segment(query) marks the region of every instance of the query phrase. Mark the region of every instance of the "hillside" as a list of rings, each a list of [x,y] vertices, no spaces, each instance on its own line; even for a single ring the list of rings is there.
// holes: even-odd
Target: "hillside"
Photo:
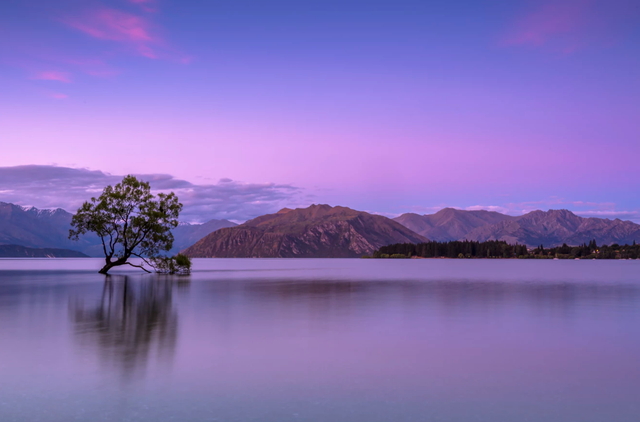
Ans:
[[[546,247],[559,246],[564,243],[575,246],[595,239],[598,244],[632,244],[634,240],[640,242],[640,225],[628,221],[580,217],[567,210],[534,211],[521,216],[509,216],[495,212],[481,211],[468,211],[446,208],[436,213],[429,215],[405,214],[393,219],[417,233],[436,241],[471,240],[483,242],[490,240],[501,240],[511,244],[517,243],[532,246],[546,245]]]
[[[30,248],[47,248],[68,249],[84,252],[100,242],[97,236],[85,236],[77,242],[68,239],[70,224],[73,215],[62,209],[44,210],[33,208],[27,208],[12,204],[0,202],[0,244],[6,244],[19,245]]]
[[[580,217],[567,210],[551,210],[547,211],[534,211],[524,215],[489,226],[480,227],[468,233],[465,238],[471,240],[483,241],[490,240],[503,240],[512,244],[516,242],[532,246],[537,246],[541,244],[547,246],[558,246],[564,243],[571,245],[579,245],[595,239],[598,244],[631,244],[635,241],[640,241],[640,225],[628,221]]]
[[[415,232],[432,240],[437,241],[444,241],[457,240],[465,237],[469,232],[480,227],[490,226],[506,220],[511,220],[513,217],[495,212],[481,210],[477,211],[469,211],[459,210],[452,208],[444,208],[436,213],[428,215],[420,215],[412,213],[404,214],[393,219]]]
[[[52,248],[29,248],[18,245],[10,245],[0,244],[0,257],[5,258],[71,258],[69,257],[78,258],[88,258],[87,255],[73,250]]]
[[[172,231],[174,238],[173,248],[168,253],[169,255],[173,255],[186,248],[192,245],[209,234],[219,229],[237,226],[238,225],[225,219],[219,220],[213,219],[203,224],[198,224],[182,223]]]
[[[385,217],[354,210],[344,207],[332,207],[328,205],[313,205],[307,208],[291,210],[284,209],[277,213],[261,216],[235,227],[221,229],[209,235],[183,252],[192,257],[358,257],[372,253],[381,246],[393,243],[414,242],[423,242],[427,239],[417,234],[398,223]]]

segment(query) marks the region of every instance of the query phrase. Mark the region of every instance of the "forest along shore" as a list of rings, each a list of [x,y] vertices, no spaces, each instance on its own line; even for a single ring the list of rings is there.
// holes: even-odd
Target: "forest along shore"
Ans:
[[[615,244],[598,246],[594,239],[590,243],[577,246],[569,246],[565,244],[559,247],[545,248],[543,244],[535,248],[528,248],[524,245],[511,245],[504,241],[488,241],[484,242],[470,241],[458,241],[440,242],[434,241],[415,244],[409,243],[399,243],[381,247],[371,256],[363,256],[363,258],[389,258],[393,259],[424,258],[492,259],[628,259],[640,259],[640,246],[634,241],[632,245],[622,245]]]

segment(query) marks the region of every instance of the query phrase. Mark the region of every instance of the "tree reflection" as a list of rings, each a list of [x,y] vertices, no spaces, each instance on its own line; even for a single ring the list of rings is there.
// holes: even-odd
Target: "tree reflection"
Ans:
[[[71,303],[70,309],[75,328],[76,337],[83,348],[92,350],[96,348],[101,361],[108,366],[112,366],[121,372],[124,378],[130,379],[140,375],[147,367],[150,360],[157,360],[165,363],[172,360],[177,340],[177,313],[174,307],[172,298],[175,278],[163,276],[133,280],[127,276],[108,276],[104,284],[102,294],[97,306],[85,307],[81,300]],[[188,283],[181,282],[181,288],[188,288]]]

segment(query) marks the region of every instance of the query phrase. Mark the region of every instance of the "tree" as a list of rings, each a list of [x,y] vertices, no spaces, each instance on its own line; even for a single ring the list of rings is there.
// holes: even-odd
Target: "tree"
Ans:
[[[190,274],[192,263],[190,257],[180,253],[172,257],[161,256],[151,258],[151,264],[158,273],[163,274],[171,274],[186,275]]]
[[[129,265],[150,272],[142,265],[137,265],[127,261],[133,256],[142,259],[144,263],[153,266],[147,259],[155,256],[161,251],[167,251],[171,249],[174,240],[170,230],[178,226],[178,218],[182,205],[174,193],[153,195],[148,182],[141,181],[130,174],[113,187],[109,184],[98,198],[93,198],[82,205],[72,219],[69,239],[78,240],[80,235],[90,232],[96,233],[101,238],[106,265],[98,272],[105,275],[114,266]]]

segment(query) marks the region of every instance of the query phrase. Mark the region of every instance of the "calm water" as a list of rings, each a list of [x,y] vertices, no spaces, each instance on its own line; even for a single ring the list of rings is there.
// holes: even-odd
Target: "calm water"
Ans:
[[[114,273],[109,281],[95,273],[99,260],[0,260],[0,421],[432,421],[637,422],[640,418],[640,261],[304,260],[196,260],[194,275],[186,278],[149,276],[133,272]]]

